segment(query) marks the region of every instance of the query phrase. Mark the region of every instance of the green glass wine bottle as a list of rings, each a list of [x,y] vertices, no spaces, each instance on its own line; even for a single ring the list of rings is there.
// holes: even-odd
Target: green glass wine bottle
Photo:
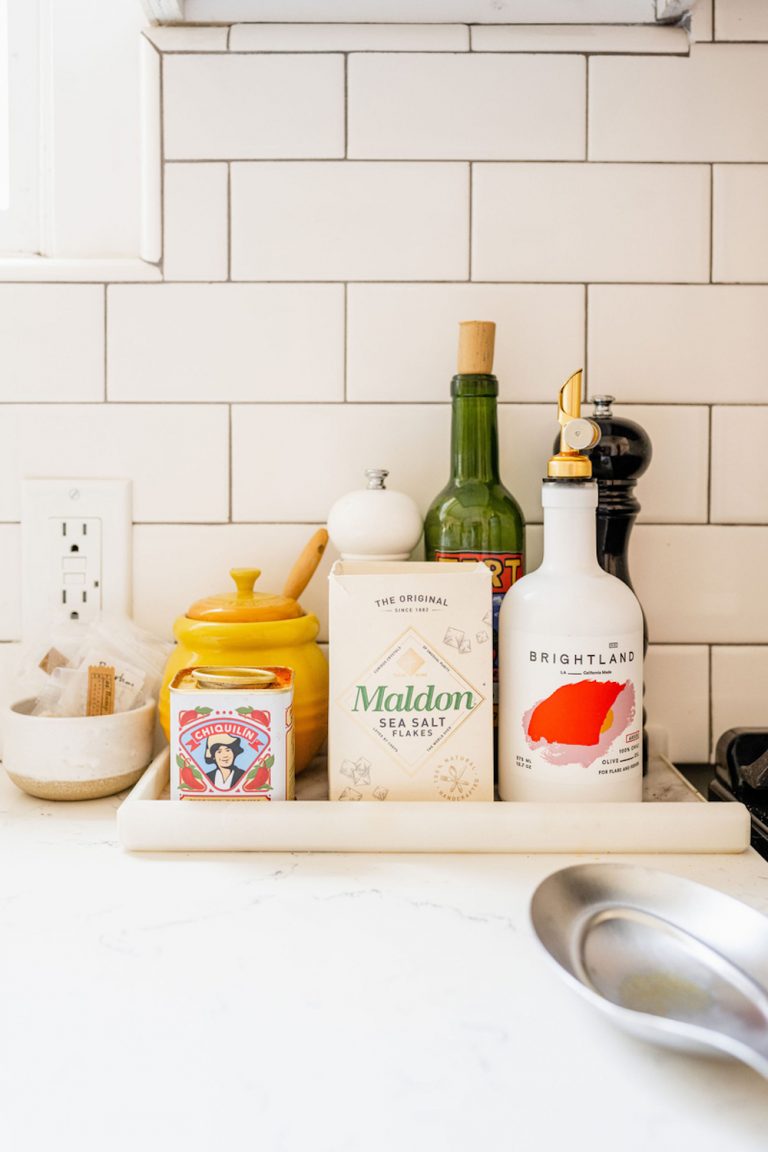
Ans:
[[[427,560],[448,561],[484,561],[493,573],[491,615],[494,652],[494,724],[496,720],[498,688],[498,667],[497,654],[498,616],[503,596],[524,573],[524,517],[516,500],[504,486],[499,475],[497,408],[498,382],[493,370],[495,324],[491,322],[467,321],[460,324],[458,370],[451,383],[452,415],[450,480],[431,504],[425,521],[425,552]]]

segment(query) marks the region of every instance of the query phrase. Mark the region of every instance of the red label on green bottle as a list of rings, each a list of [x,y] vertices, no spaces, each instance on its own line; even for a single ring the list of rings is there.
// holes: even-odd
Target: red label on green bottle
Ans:
[[[493,641],[493,674],[494,728],[498,723],[498,640],[499,614],[503,598],[515,582],[524,575],[522,554],[509,552],[457,551],[438,550],[434,554],[434,560],[442,562],[483,562],[490,568],[492,575],[492,602],[487,623],[491,624]]]
[[[504,552],[493,553],[478,551],[451,551],[437,550],[434,555],[436,561],[477,562],[480,561],[486,564],[492,572],[492,591],[494,595],[502,596],[506,594],[514,583],[523,576],[523,557],[521,553]]]

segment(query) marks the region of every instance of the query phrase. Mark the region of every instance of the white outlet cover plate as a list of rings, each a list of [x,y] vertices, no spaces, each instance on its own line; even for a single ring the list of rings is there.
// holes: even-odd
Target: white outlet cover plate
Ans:
[[[24,636],[38,631],[51,619],[62,614],[60,586],[52,576],[55,571],[51,550],[55,534],[51,530],[51,520],[99,520],[101,525],[101,611],[107,614],[130,616],[132,605],[132,521],[131,480],[121,479],[67,478],[27,478],[22,484],[22,627]]]

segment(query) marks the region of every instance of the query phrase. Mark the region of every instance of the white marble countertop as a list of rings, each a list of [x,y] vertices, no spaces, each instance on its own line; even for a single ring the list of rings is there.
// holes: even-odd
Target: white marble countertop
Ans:
[[[0,774],[0,1147],[11,1152],[245,1149],[263,1152],[415,1152],[481,1150],[628,1152],[694,1149],[698,1152],[763,1152],[768,1142],[768,1086],[754,1073],[736,1064],[697,1059],[650,1047],[617,1031],[557,978],[531,933],[527,912],[530,895],[541,878],[576,859],[563,856],[128,855],[117,845],[114,814],[121,799],[58,805],[23,796]],[[750,851],[740,856],[626,857],[705,882],[768,912],[768,863]]]

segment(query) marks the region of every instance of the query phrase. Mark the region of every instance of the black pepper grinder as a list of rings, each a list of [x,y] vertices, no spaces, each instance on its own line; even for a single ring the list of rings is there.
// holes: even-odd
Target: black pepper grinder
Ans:
[[[636,482],[649,466],[652,456],[652,444],[647,432],[634,421],[614,415],[611,407],[616,399],[608,394],[593,397],[593,419],[601,428],[600,442],[586,453],[592,460],[593,475],[598,484],[597,535],[597,550],[599,563],[604,570],[620,579],[632,589],[628,563],[628,549],[630,533],[641,506],[635,495]],[[643,772],[647,772],[648,752],[647,741],[644,731],[643,750]],[[648,644],[647,622],[643,612],[644,651]],[[646,716],[644,708],[643,713],[644,725]]]
[[[607,395],[593,397],[593,418],[601,430],[601,438],[598,444],[586,453],[592,460],[593,475],[598,484],[597,537],[598,558],[602,568],[632,587],[628,563],[628,545],[632,526],[641,507],[634,493],[637,481],[649,466],[652,456],[652,446],[649,436],[642,427],[633,421],[613,414],[612,407],[615,397]],[[647,648],[647,626],[644,619],[644,637]]]

